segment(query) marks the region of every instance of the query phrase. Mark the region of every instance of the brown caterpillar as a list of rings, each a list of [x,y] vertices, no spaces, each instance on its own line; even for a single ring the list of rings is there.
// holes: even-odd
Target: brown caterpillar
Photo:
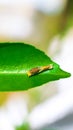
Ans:
[[[53,68],[53,65],[51,63],[50,65],[39,67],[32,68],[32,69],[27,72],[28,77],[32,76],[44,71],[49,70]]]

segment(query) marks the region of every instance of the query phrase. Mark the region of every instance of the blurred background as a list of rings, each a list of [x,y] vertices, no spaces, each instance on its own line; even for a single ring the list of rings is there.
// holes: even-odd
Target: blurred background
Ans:
[[[0,42],[23,42],[29,44],[31,44],[38,48],[42,50],[55,61],[59,64],[60,64],[63,70],[69,71],[72,75],[73,73],[73,60],[72,62],[73,56],[73,1],[67,0],[11,0],[13,1],[5,0],[0,0]],[[73,76],[71,76],[71,78],[53,82],[48,84],[46,84],[40,87],[21,92],[0,92],[0,130],[73,130]]]

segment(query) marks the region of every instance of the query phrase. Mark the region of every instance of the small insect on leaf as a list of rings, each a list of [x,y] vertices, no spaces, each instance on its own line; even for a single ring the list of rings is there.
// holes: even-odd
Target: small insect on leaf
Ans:
[[[33,68],[27,72],[28,77],[35,75],[44,71],[48,70],[53,69],[53,65],[51,63],[50,65],[39,67]]]
[[[71,74],[61,69],[59,65],[50,59],[45,53],[31,45],[30,45],[23,43],[14,43],[16,42],[11,43],[7,42],[9,43],[0,43],[0,91],[7,92],[15,91],[26,90],[40,86],[46,83],[61,79],[62,78],[66,78],[71,76]]]

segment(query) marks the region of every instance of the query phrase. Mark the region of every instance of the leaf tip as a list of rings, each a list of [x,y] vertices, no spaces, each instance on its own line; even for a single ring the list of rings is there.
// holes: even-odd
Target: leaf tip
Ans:
[[[71,75],[71,73],[65,71],[61,69],[60,68],[60,73],[63,79],[64,78],[69,78]]]

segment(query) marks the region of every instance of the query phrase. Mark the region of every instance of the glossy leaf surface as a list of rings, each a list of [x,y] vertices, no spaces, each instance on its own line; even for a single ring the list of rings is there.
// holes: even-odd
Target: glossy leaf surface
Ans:
[[[30,45],[22,43],[3,43],[1,44],[0,45],[0,91],[10,91],[25,90],[38,86],[39,86],[50,81],[52,81],[57,80],[61,78],[65,78],[70,76],[70,73],[65,72],[60,69],[58,64],[57,64],[51,60],[48,56],[44,54],[45,53],[41,51]],[[27,74],[27,72],[33,68],[38,67],[46,66],[48,65],[51,64],[53,65],[53,69],[44,71],[35,75],[34,75],[30,77]]]

